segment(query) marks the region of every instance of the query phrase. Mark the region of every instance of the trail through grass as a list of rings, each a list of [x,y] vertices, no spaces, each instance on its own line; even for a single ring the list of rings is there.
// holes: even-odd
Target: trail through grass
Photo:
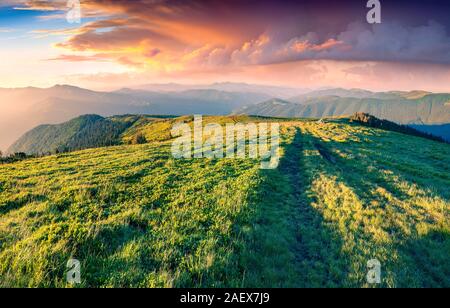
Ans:
[[[449,287],[450,217],[450,146],[423,139],[351,124],[343,119],[323,123],[295,120],[282,122],[282,156],[279,167],[273,170],[261,170],[258,159],[196,159],[176,160],[171,157],[169,126],[164,120],[137,124],[133,131],[145,134],[150,143],[144,145],[108,147],[27,160],[0,166],[0,287],[72,287],[65,281],[66,263],[69,258],[80,259],[82,267],[82,287],[373,287],[366,282],[367,261],[376,258],[382,263],[382,287]],[[242,118],[210,117],[205,121],[236,122]]]

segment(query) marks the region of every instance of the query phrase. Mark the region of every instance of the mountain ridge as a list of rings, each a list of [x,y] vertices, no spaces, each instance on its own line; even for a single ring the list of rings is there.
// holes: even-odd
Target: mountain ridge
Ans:
[[[131,143],[139,136],[146,142],[150,141],[171,139],[170,130],[177,120],[192,121],[192,117],[141,115],[121,115],[105,118],[98,115],[83,115],[66,122],[54,125],[41,125],[34,128],[23,135],[8,149],[7,154],[22,153],[29,155],[38,155],[79,150],[83,149]],[[351,122],[356,122],[376,128],[389,130],[442,142],[448,142],[448,138],[443,138],[433,130],[424,131],[419,128],[401,125],[385,120],[381,120],[371,115],[362,113],[357,113],[347,118]],[[277,98],[270,101],[283,106],[290,103]],[[281,121],[288,121],[291,119],[283,119],[277,118]],[[246,115],[237,118],[247,119]],[[330,121],[337,120],[331,117]],[[341,120],[346,118],[340,116]]]
[[[235,109],[249,103],[255,103],[270,98],[266,95],[255,93],[228,92],[215,90],[201,91],[193,91],[198,95],[192,95],[192,91],[184,96],[179,93],[150,93],[146,92],[142,95],[133,95],[138,91],[133,89],[133,93],[105,92],[94,91],[73,86],[65,85],[56,85],[49,88],[32,88],[0,89],[0,107],[2,111],[0,115],[0,149],[4,150],[8,147],[22,135],[29,130],[41,124],[56,124],[64,122],[81,115],[94,113],[105,117],[123,114],[157,114],[170,115],[175,114],[180,115],[193,113],[206,114],[229,114]],[[216,97],[211,93],[217,93]]]
[[[37,88],[33,87],[12,89],[0,89],[0,149],[5,150],[22,135],[31,129],[41,124],[57,124],[85,114],[98,114],[104,117],[123,114],[153,114],[170,115],[201,114],[206,115],[249,114],[280,117],[316,117],[350,115],[356,112],[366,112],[381,118],[403,124],[437,125],[450,123],[450,95],[432,93],[424,91],[404,91],[374,92],[362,89],[327,88],[306,92],[300,89],[266,86],[238,83],[218,83],[204,86],[205,90],[199,85],[188,86],[179,91],[152,91],[126,88],[111,92],[100,92],[69,85],[57,85],[47,88]],[[170,84],[166,87],[177,87],[181,85]],[[299,95],[291,96],[292,91]]]
[[[118,143],[118,138],[123,131],[135,122],[137,118],[122,120],[114,120],[105,118],[98,115],[83,115],[64,123],[53,125],[40,125],[26,133],[20,138],[8,149],[7,153],[25,153],[29,155],[40,155],[49,153],[73,151],[89,148],[114,145]]]
[[[306,97],[302,103],[297,103],[285,100],[282,108],[278,107],[271,99],[267,101],[240,109],[235,111],[236,115],[237,113],[267,116],[308,117],[320,118],[324,117],[350,115],[357,112],[363,112],[371,114],[379,118],[385,119],[403,124],[445,124],[450,123],[450,108],[445,104],[450,98],[450,94],[428,94],[418,99],[388,99],[366,98],[344,97],[334,96]]]

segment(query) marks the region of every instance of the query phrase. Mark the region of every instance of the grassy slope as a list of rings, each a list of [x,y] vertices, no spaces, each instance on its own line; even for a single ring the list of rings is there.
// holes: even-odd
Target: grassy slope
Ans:
[[[302,130],[304,134],[304,165],[307,181],[305,197],[309,208],[313,208],[321,233],[307,237],[308,242],[324,243],[329,237],[334,239],[327,248],[319,245],[321,251],[318,255],[324,258],[327,265],[320,277],[324,277],[328,272],[328,278],[338,285],[359,286],[363,284],[367,259],[376,258],[382,262],[383,286],[421,287],[426,286],[450,286],[450,266],[447,260],[450,249],[449,191],[450,175],[450,147],[431,141],[390,132],[342,124],[330,123],[319,126],[315,124],[303,125]],[[337,164],[333,165],[320,158],[313,143],[323,144],[337,159]],[[310,270],[314,275],[317,271],[313,265]],[[329,284],[326,277],[322,283]]]
[[[343,123],[283,122],[283,149],[285,154],[278,169],[261,171],[256,160],[173,160],[170,155],[170,141],[159,136],[166,134],[170,126],[164,121],[151,122],[152,129],[141,123],[132,128],[136,132],[144,132],[152,143],[138,146],[121,146],[77,152],[0,166],[0,286],[65,286],[65,264],[71,256],[82,261],[82,286],[365,286],[366,262],[376,257],[382,262],[383,286],[450,286],[450,269],[447,260],[450,249],[449,220],[450,146],[414,137]],[[320,144],[336,158],[337,164],[332,164],[321,157],[314,144]],[[223,117],[206,119],[221,122],[229,120]]]

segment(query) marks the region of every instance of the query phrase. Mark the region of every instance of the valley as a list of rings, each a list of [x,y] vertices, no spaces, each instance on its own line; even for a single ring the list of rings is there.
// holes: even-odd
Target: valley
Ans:
[[[179,85],[175,84],[147,85],[131,89],[125,88],[110,92],[101,92],[65,85],[59,85],[46,89],[36,88],[0,89],[0,106],[3,110],[0,114],[0,150],[5,153],[22,136],[37,126],[61,124],[74,118],[88,114],[95,114],[105,117],[127,114],[179,116],[188,114],[217,115],[239,114],[289,118],[296,117],[317,118],[339,116],[349,116],[357,112],[365,112],[382,119],[393,121],[400,124],[415,125],[416,128],[449,140],[450,135],[445,126],[450,123],[450,93],[434,93],[423,91],[400,91],[376,92],[360,89],[349,89],[333,88],[318,90],[313,90],[234,83],[216,83],[208,85]]]

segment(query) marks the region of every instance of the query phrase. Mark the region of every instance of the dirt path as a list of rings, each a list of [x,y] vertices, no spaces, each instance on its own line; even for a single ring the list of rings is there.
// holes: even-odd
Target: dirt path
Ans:
[[[303,149],[303,143],[301,129],[296,129],[295,136],[291,144],[286,147],[285,154],[280,164],[280,170],[283,175],[287,177],[292,190],[291,199],[294,202],[293,211],[291,218],[291,222],[295,227],[297,233],[295,237],[297,241],[296,245],[293,248],[293,252],[295,253],[296,267],[301,275],[302,264],[305,260],[305,257],[303,245],[303,239],[300,232],[303,222],[302,218],[307,211],[308,205],[304,198],[305,182],[304,184],[305,178],[303,172],[303,165],[302,161]]]
[[[307,195],[307,191],[309,186],[314,179],[311,175],[306,173],[303,157],[304,149],[306,146],[307,139],[298,128],[291,144],[287,145],[285,149],[285,154],[280,164],[280,172],[287,178],[291,191],[289,199],[290,205],[292,209],[289,221],[295,231],[295,243],[291,243],[291,250],[295,257],[295,267],[298,280],[296,287],[322,287],[327,285],[332,286],[336,284],[335,280],[342,281],[345,277],[345,271],[340,275],[336,275],[330,261],[342,258],[342,256],[333,254],[332,251],[339,251],[342,243],[339,237],[324,220],[322,213],[312,205],[313,200],[309,199]],[[346,266],[344,259],[342,263]]]

